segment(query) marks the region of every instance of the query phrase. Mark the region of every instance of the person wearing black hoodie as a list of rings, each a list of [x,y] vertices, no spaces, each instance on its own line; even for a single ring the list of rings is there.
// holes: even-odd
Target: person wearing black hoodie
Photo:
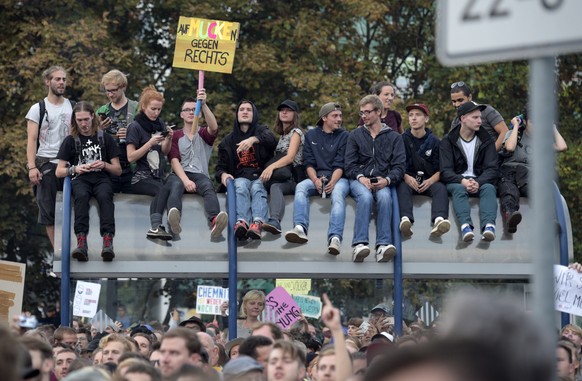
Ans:
[[[218,162],[216,166],[216,180],[226,187],[228,179],[233,179],[236,191],[236,222],[234,228],[236,237],[240,240],[249,239],[261,240],[262,225],[268,218],[267,193],[260,176],[268,161],[273,157],[277,142],[276,138],[266,126],[258,123],[259,117],[257,108],[251,101],[243,100],[238,104],[233,131],[222,140],[218,148]]]

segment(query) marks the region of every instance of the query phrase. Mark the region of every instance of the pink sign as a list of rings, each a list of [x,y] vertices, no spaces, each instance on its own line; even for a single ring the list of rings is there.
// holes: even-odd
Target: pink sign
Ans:
[[[265,305],[266,303],[265,310],[263,314],[263,320],[276,323],[279,327],[285,330],[290,328],[299,318],[300,314],[300,310],[297,304],[293,298],[282,286],[276,287],[276,288],[266,296]]]

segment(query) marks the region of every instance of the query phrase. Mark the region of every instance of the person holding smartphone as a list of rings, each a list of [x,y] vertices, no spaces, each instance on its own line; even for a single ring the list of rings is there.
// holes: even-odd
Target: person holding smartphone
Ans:
[[[352,245],[353,249],[353,262],[362,262],[370,254],[369,241],[369,226],[373,204],[376,201],[376,262],[389,262],[396,254],[396,249],[393,243],[391,230],[392,202],[389,186],[396,185],[402,180],[405,170],[406,156],[402,136],[383,123],[380,118],[383,112],[384,106],[382,100],[376,95],[369,95],[360,100],[360,116],[364,122],[363,126],[352,131],[347,141],[345,157],[346,176],[350,181],[350,191],[352,196],[356,201],[356,215]]]

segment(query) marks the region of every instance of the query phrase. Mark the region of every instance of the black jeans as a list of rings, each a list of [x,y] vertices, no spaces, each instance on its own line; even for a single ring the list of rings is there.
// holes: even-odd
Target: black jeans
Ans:
[[[444,184],[440,182],[437,182],[431,186],[428,190],[423,193],[419,193],[415,191],[403,181],[397,186],[397,191],[399,202],[400,213],[401,217],[407,216],[411,222],[414,222],[412,195],[415,194],[420,194],[432,197],[431,210],[431,223],[438,217],[441,217],[448,220],[449,208],[449,200],[447,190]]]
[[[99,174],[89,173],[80,176],[72,180],[72,191],[74,198],[74,217],[75,215],[74,228],[75,234],[83,233],[87,234],[89,231],[89,201],[94,196],[98,203],[100,220],[100,233],[102,237],[106,233],[115,234],[115,227],[113,193],[110,176],[104,173]]]
[[[520,196],[528,197],[528,168],[520,165],[516,166],[502,165],[500,169],[501,175],[498,189],[501,208],[502,212],[508,212],[510,213],[519,210],[519,204]]]
[[[296,183],[292,180],[287,180],[289,181],[279,183],[275,183],[269,184],[268,190],[270,195],[269,201],[270,217],[280,222],[284,214],[285,202],[284,195],[290,195],[294,194]]]

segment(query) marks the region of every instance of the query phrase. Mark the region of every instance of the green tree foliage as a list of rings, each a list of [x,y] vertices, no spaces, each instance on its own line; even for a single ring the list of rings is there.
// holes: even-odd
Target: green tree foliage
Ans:
[[[143,87],[152,83],[164,92],[166,100],[162,117],[171,122],[178,122],[177,111],[183,98],[194,94],[198,85],[196,72],[183,69],[171,69],[176,29],[179,15],[240,22],[241,32],[232,75],[206,72],[205,86],[209,95],[209,103],[217,115],[221,138],[232,129],[236,102],[243,98],[252,99],[259,109],[262,123],[272,124],[278,103],[286,98],[295,98],[302,110],[303,126],[315,124],[320,105],[333,100],[344,105],[344,125],[351,130],[357,122],[357,103],[373,83],[380,80],[405,80],[398,90],[400,97],[395,106],[403,115],[405,104],[417,101],[427,103],[431,109],[431,125],[440,137],[447,129],[454,113],[449,99],[450,83],[461,80],[470,83],[476,92],[474,99],[494,105],[508,121],[520,112],[527,99],[527,61],[450,68],[442,67],[435,58],[435,3],[429,0],[396,1],[392,0],[350,0],[242,1],[122,0],[16,2],[4,0],[0,4],[0,21],[4,28],[4,38],[0,41],[1,55],[0,98],[4,102],[0,114],[0,175],[5,185],[0,189],[4,200],[0,210],[0,250],[5,258],[39,264],[49,253],[47,242],[37,238],[41,232],[33,221],[36,211],[24,165],[26,136],[24,118],[29,106],[47,94],[41,78],[42,71],[53,63],[65,66],[68,72],[68,96],[76,100],[88,100],[100,105],[107,101],[99,86],[100,77],[110,69],[117,68],[129,74],[128,96],[137,99]],[[560,182],[571,212],[574,229],[576,253],[582,248],[582,233],[578,226],[582,213],[580,206],[580,129],[582,85],[580,78],[582,55],[569,55],[558,60],[560,127],[570,147],[570,151],[561,156],[559,163]]]

